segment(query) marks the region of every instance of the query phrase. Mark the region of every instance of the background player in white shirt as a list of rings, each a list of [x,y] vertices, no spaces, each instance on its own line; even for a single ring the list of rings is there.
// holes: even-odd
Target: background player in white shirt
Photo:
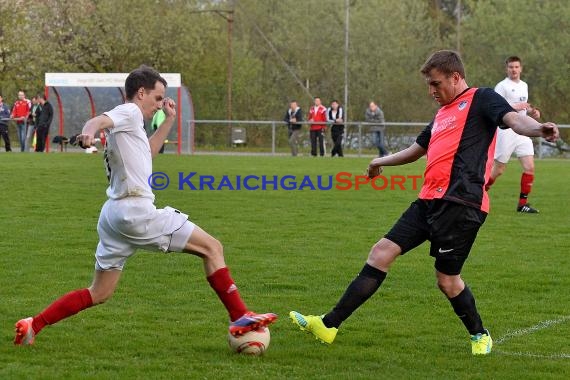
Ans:
[[[517,207],[517,211],[523,213],[538,213],[538,211],[527,203],[528,196],[531,191],[534,179],[534,152],[532,140],[528,137],[517,134],[511,129],[499,129],[497,133],[497,139],[493,166],[490,178],[487,184],[487,190],[505,170],[510,158],[514,152],[517,156],[523,168],[521,179],[519,201]],[[515,55],[507,58],[505,62],[506,66],[507,77],[496,85],[495,91],[505,98],[514,109],[537,120],[540,118],[540,111],[528,102],[528,84],[521,80],[522,66],[521,59]]]
[[[104,157],[109,183],[107,191],[108,199],[102,208],[98,224],[99,243],[97,247],[94,278],[91,287],[73,291],[59,298],[36,316],[22,319],[16,323],[16,335],[14,343],[18,345],[28,345],[33,343],[36,335],[44,328],[94,305],[101,304],[111,297],[118,283],[125,261],[138,249],[167,252],[186,252],[202,258],[207,279],[228,311],[231,321],[229,329],[232,335],[237,336],[275,321],[277,316],[271,313],[257,314],[250,312],[243,302],[225,263],[221,243],[189,220],[187,215],[170,207],[156,209],[149,179],[152,173],[152,158],[157,155],[175,120],[176,114],[175,101],[165,97],[166,81],[153,68],[142,66],[129,74],[125,83],[126,103],[87,121],[78,140],[83,147],[90,147],[94,142],[94,136],[103,130],[106,136],[106,144]],[[166,119],[149,139],[146,134],[143,119],[150,120],[158,109],[165,111]]]

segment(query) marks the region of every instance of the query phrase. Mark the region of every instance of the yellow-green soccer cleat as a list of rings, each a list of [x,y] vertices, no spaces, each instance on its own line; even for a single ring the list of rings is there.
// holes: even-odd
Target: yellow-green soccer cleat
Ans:
[[[331,344],[334,340],[337,334],[338,329],[333,327],[327,328],[324,324],[321,316],[317,316],[309,315],[305,316],[295,311],[291,311],[289,315],[294,324],[298,326],[301,330],[306,331],[314,335],[316,339],[324,343]]]
[[[488,330],[484,333],[479,333],[475,335],[471,335],[472,355],[485,355],[490,353],[492,348],[492,343],[493,343],[492,339]]]

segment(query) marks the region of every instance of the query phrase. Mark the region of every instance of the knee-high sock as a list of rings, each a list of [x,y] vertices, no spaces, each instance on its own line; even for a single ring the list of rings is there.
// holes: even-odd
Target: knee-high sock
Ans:
[[[230,275],[228,267],[224,267],[216,271],[206,278],[210,285],[214,290],[223,304],[226,308],[229,314],[231,321],[234,321],[242,316],[248,311],[233,280]]]
[[[85,309],[93,306],[92,298],[89,290],[87,288],[73,291],[62,296],[51,304],[39,314],[33,317],[32,327],[35,334],[39,333],[46,325],[52,325],[65,318],[72,316]]]
[[[534,175],[526,173],[523,173],[521,177],[521,188],[519,200],[519,206],[524,206],[527,202],[527,198],[531,191],[534,179]]]
[[[383,281],[386,277],[387,273],[366,264],[356,278],[351,283],[347,288],[344,294],[332,311],[331,311],[323,317],[323,323],[328,327],[339,327],[341,323],[345,320],[359,307],[377,291]]]
[[[482,321],[476,307],[475,299],[469,288],[466,285],[464,289],[458,296],[449,299],[450,302],[456,314],[461,320],[471,335],[485,332]]]

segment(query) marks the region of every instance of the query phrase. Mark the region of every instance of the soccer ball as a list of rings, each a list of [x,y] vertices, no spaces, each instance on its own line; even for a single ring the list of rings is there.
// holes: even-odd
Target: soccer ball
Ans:
[[[266,351],[269,346],[270,340],[270,332],[267,327],[263,327],[256,330],[251,331],[243,335],[236,337],[230,334],[228,336],[229,347],[236,353],[256,356],[261,355]]]

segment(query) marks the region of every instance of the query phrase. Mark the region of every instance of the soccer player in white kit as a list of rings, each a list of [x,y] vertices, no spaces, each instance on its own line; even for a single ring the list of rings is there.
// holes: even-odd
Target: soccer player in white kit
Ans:
[[[532,140],[528,137],[517,134],[511,128],[507,129],[499,129],[497,133],[497,138],[494,159],[494,163],[489,180],[487,184],[487,190],[505,170],[511,156],[515,152],[523,168],[521,179],[519,201],[517,207],[517,211],[523,213],[538,213],[539,211],[528,204],[527,200],[532,188],[534,177],[534,152]],[[528,102],[528,84],[521,80],[522,66],[521,59],[516,56],[511,56],[506,59],[506,65],[507,77],[496,85],[495,91],[505,98],[512,107],[519,112],[527,115],[537,120],[540,118],[540,111]]]
[[[107,137],[104,158],[109,184],[107,191],[108,199],[102,207],[97,228],[100,239],[95,254],[95,272],[91,287],[73,291],[62,296],[37,315],[19,320],[16,324],[15,345],[32,345],[36,335],[44,328],[94,305],[101,304],[111,297],[117,285],[126,261],[138,249],[167,252],[186,252],[202,258],[207,279],[229,313],[230,321],[229,332],[236,337],[274,322],[278,318],[274,313],[256,314],[247,309],[226,266],[221,243],[189,220],[187,215],[170,207],[158,210],[154,205],[154,195],[149,184],[149,178],[152,173],[152,158],[157,155],[175,120],[176,114],[175,101],[165,97],[166,81],[153,68],[143,65],[129,74],[125,82],[126,102],[110,111],[87,121],[78,140],[83,147],[90,147],[94,142],[94,136],[102,130]],[[146,136],[143,119],[150,120],[159,108],[165,112],[167,118],[151,137]]]

